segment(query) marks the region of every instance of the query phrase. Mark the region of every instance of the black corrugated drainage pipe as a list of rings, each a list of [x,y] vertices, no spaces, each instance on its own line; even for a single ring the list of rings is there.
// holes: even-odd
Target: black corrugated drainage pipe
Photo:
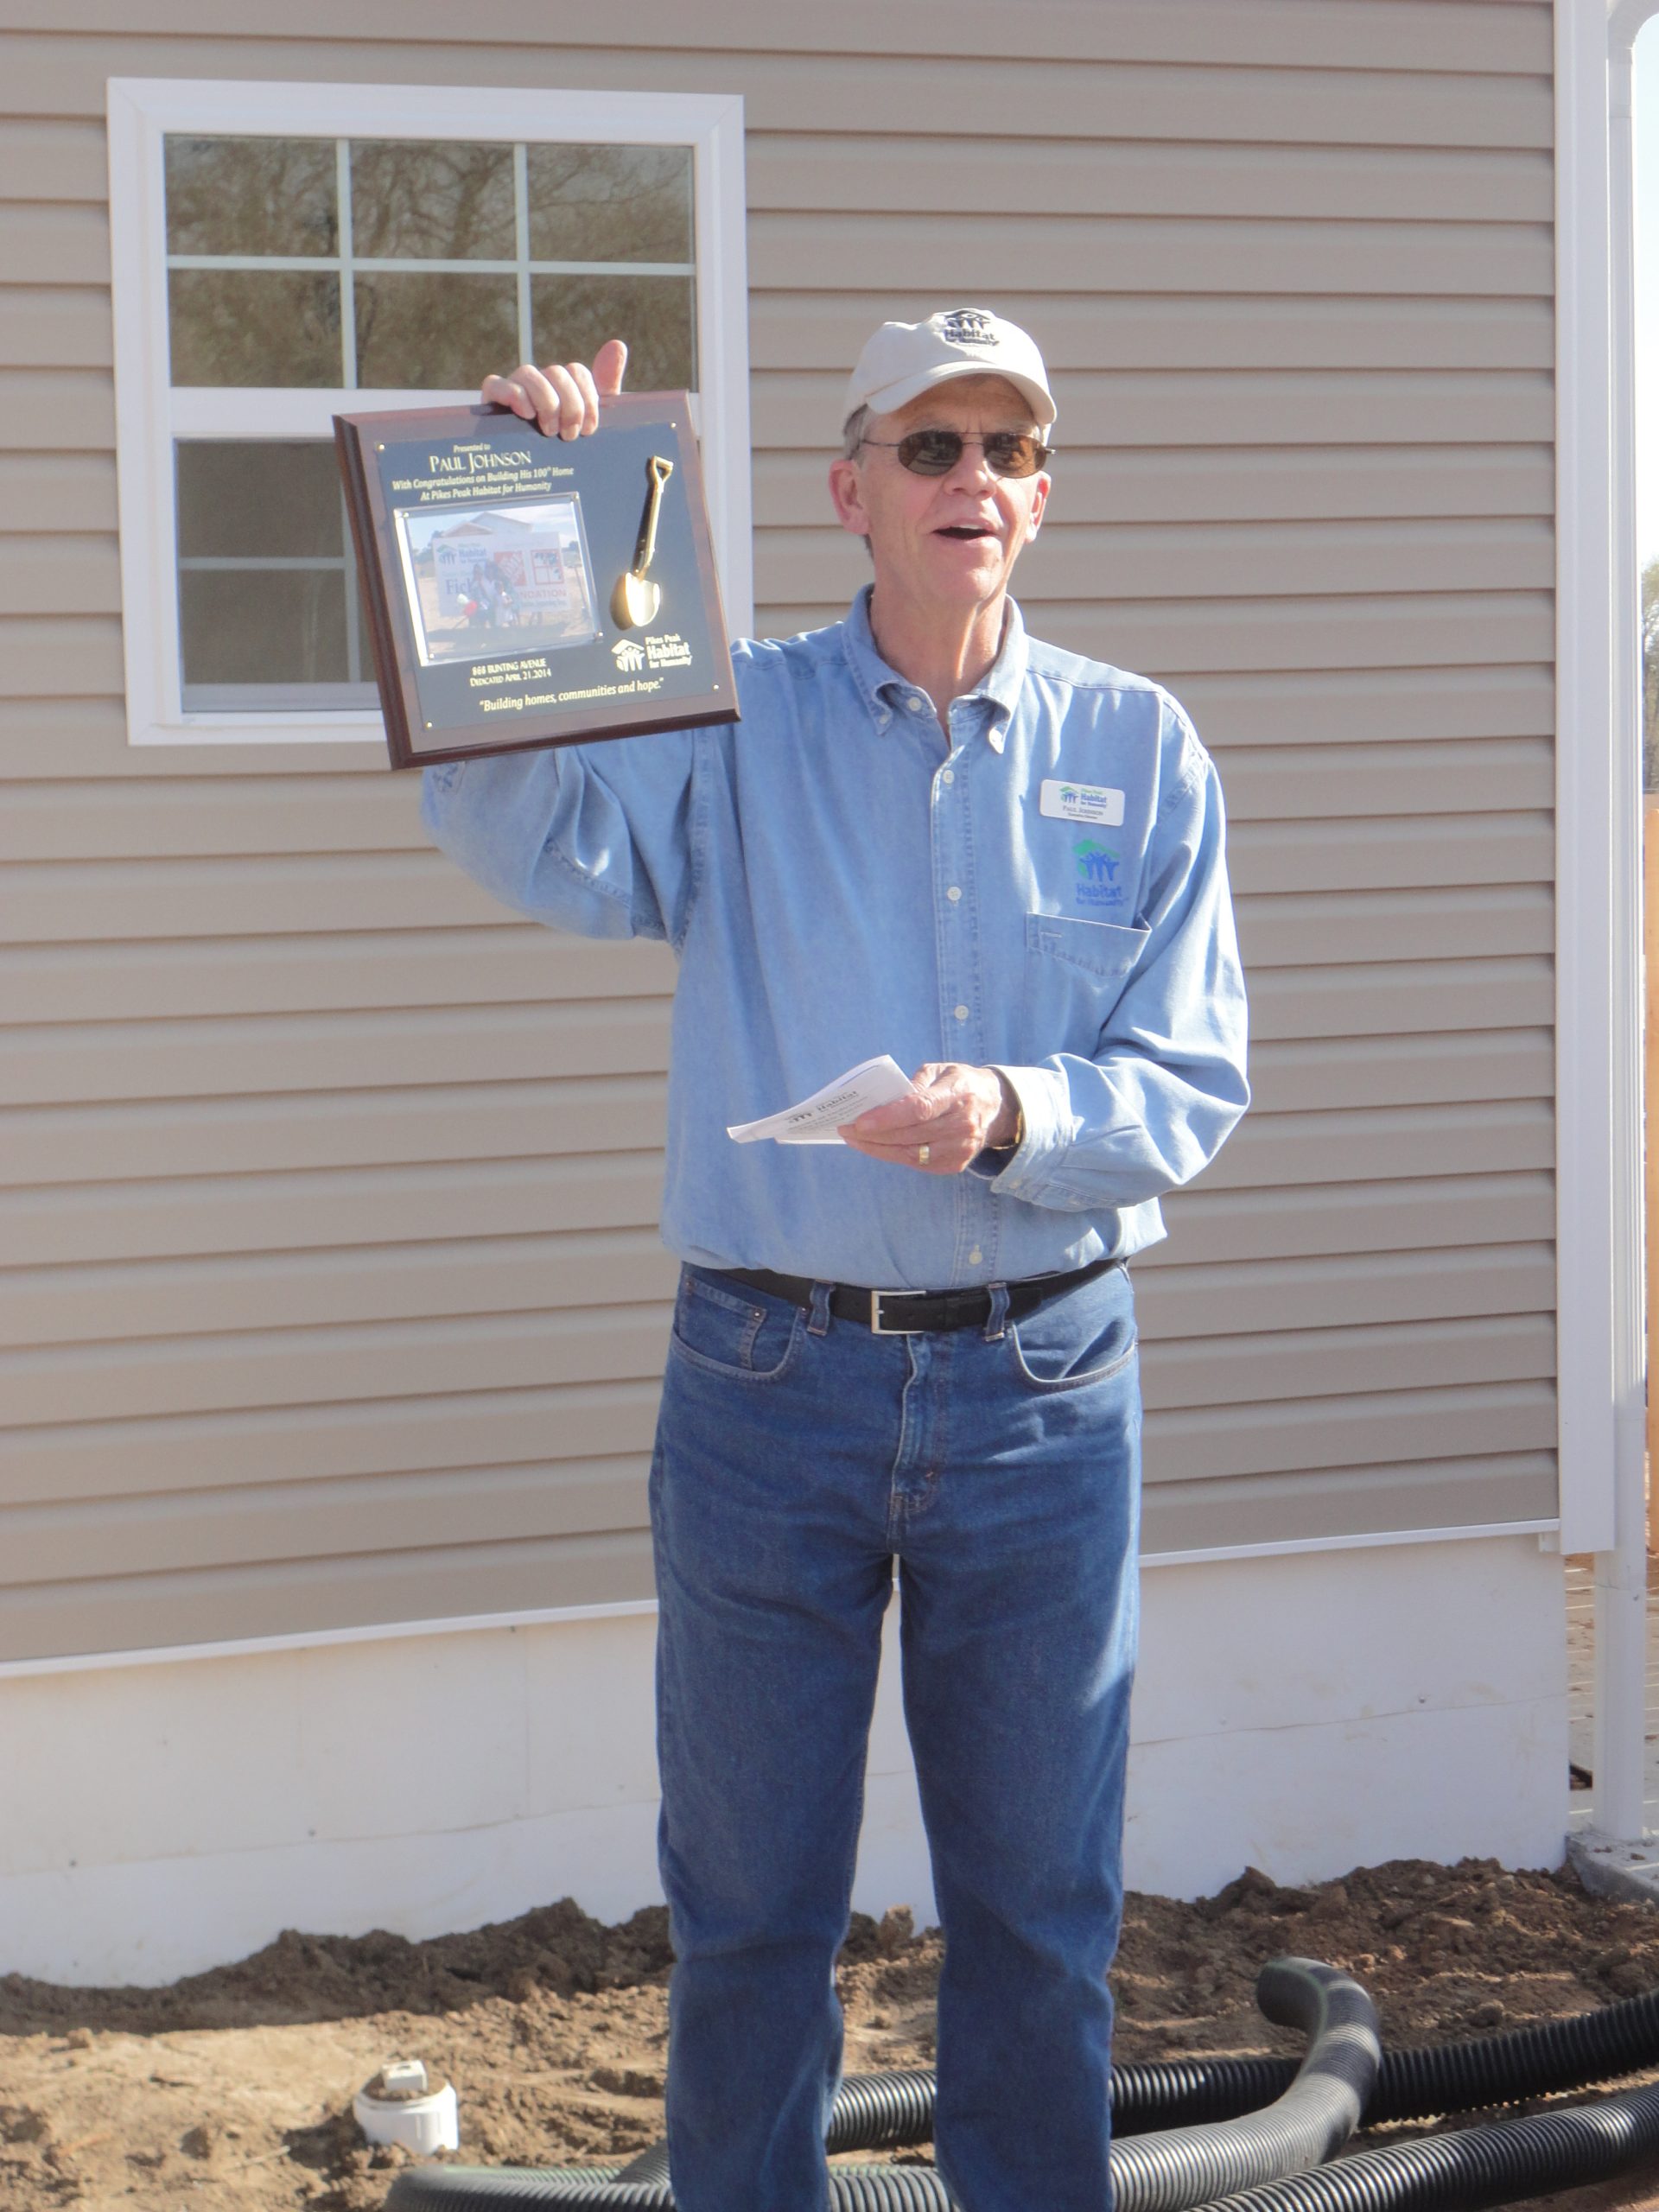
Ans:
[[[1257,2000],[1270,2020],[1305,2030],[1312,2040],[1301,2066],[1276,2102],[1244,2116],[1147,2134],[1111,2145],[1115,2212],[1179,2212],[1315,2165],[1332,2156],[1351,2136],[1372,2089],[1380,2059],[1375,2010],[1361,1986],[1328,1965],[1295,1959],[1273,1961],[1258,1978]],[[470,2212],[486,2204],[555,2205],[592,2212],[624,2212],[624,2208],[670,2208],[673,2202],[659,2148],[623,2170],[416,2168],[399,2176],[387,2199],[388,2212]],[[830,2179],[832,2212],[947,2212],[952,2202],[938,2173],[925,2167],[833,2168]],[[839,2096],[827,2139],[830,2149],[883,2147],[895,2143],[890,2099],[868,2094],[871,2077],[865,2077],[845,2106]],[[911,2120],[925,2140],[931,2127],[931,2094]]]
[[[1385,2050],[1375,2089],[1363,2117],[1366,2126],[1473,2111],[1613,2080],[1659,2063],[1659,1991],[1582,2013],[1459,2043]],[[1295,2061],[1266,2056],[1235,2060],[1200,2058],[1114,2069],[1112,2083],[1112,2123],[1115,2134],[1229,2117],[1281,2094],[1295,2071]],[[905,2083],[912,2099],[934,2077],[918,2072],[873,2078]]]
[[[1575,2015],[1443,2045],[1387,2049],[1362,2124],[1368,2126],[1471,2112],[1612,2081],[1659,2063],[1659,1991]],[[1196,2056],[1182,2060],[1115,2067],[1111,2089],[1112,2130],[1117,2138],[1225,2119],[1256,2109],[1283,2094],[1298,2072],[1295,2060],[1267,2056],[1233,2059]],[[838,2093],[827,2142],[831,2151],[895,2147],[931,2139],[935,2076],[918,2069],[849,2076]]]
[[[1599,2097],[1588,2105],[1478,2126],[1351,2154],[1319,2169],[1228,2197],[1205,2212],[1484,2212],[1484,2209],[1528,2202],[1567,2188],[1606,2180],[1659,2150],[1659,2085]]]

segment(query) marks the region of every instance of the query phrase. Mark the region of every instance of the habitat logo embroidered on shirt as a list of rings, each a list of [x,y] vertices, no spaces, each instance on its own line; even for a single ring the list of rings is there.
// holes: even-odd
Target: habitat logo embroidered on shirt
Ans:
[[[1077,861],[1076,898],[1080,905],[1109,907],[1122,904],[1125,891],[1118,879],[1122,856],[1116,852],[1090,838],[1077,841],[1072,848]]]

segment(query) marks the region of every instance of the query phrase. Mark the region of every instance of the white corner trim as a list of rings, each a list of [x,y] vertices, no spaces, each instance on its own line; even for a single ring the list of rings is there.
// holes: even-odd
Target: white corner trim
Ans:
[[[401,136],[690,144],[696,179],[697,333],[705,482],[728,630],[747,636],[753,626],[743,103],[738,95],[115,78],[108,80],[109,165],[120,551],[129,741],[135,745],[357,742],[378,735],[378,713],[337,709],[289,715],[184,713],[180,683],[172,444],[175,437],[248,435],[328,437],[343,392],[177,391],[169,386],[163,142],[167,132],[292,133],[296,114],[314,137]],[[474,402],[466,393],[352,393],[357,409]]]
[[[1559,1438],[1563,1549],[1595,1553],[1596,1672],[1594,1702],[1598,1821],[1625,1839],[1643,1834],[1646,1647],[1645,1389],[1642,1027],[1641,771],[1634,482],[1634,204],[1630,105],[1630,42],[1659,0],[1555,0],[1557,606],[1556,1064]]]
[[[1628,1041],[1617,1034],[1621,1019],[1628,1025],[1638,935],[1631,856],[1639,809],[1617,804],[1622,785],[1611,686],[1611,383],[1606,12],[1605,0],[1555,0],[1556,414],[1556,1160],[1560,1502],[1564,1548],[1605,1553],[1616,1541],[1616,1404],[1633,1382],[1640,1388],[1640,1180],[1631,1188],[1630,1147],[1638,1138]]]

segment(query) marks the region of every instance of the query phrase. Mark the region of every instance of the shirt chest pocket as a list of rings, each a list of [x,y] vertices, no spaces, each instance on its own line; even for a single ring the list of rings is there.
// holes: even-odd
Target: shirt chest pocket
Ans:
[[[1098,986],[1109,987],[1112,998],[1135,966],[1150,936],[1151,931],[1071,916],[1028,912],[1026,921],[1027,952],[1057,961],[1079,973]]]

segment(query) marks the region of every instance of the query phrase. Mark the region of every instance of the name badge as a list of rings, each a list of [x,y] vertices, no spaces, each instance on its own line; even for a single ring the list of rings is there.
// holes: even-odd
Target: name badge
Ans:
[[[1051,779],[1043,780],[1040,786],[1040,812],[1044,817],[1113,826],[1122,825],[1124,818],[1125,798],[1121,790]]]

